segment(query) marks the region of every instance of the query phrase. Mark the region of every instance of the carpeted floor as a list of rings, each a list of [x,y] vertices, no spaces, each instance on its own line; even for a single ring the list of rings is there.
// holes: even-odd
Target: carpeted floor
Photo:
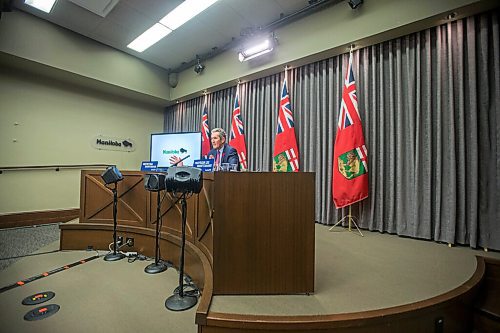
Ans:
[[[500,258],[500,253],[474,250],[467,247],[448,247],[446,244],[400,237],[394,235],[363,231],[363,238],[356,231],[348,232],[342,228],[336,228],[330,232],[329,227],[317,224],[315,230],[316,257],[315,280],[315,293],[311,295],[253,296],[214,296],[210,311],[224,313],[282,315],[317,315],[346,313],[379,309],[421,301],[447,292],[461,285],[471,277],[476,268],[476,255],[488,256]]]
[[[54,224],[50,224],[26,227],[2,229],[0,229],[0,270],[4,269],[24,256],[29,255],[43,247],[58,240],[60,236],[59,227],[59,223]]]
[[[315,293],[311,295],[253,296],[214,296],[210,311],[214,312],[250,314],[291,315],[331,314],[353,312],[384,308],[418,301],[450,291],[470,278],[476,267],[475,255],[484,255],[500,259],[500,253],[477,251],[464,247],[449,247],[445,244],[411,239],[375,232],[364,232],[365,238],[354,232],[330,232],[326,226],[316,225],[316,250]],[[194,321],[196,306],[186,311],[176,312],[167,310],[164,304],[178,283],[178,273],[174,268],[155,275],[144,273],[144,268],[150,262],[138,261],[130,263],[125,260],[107,262],[99,258],[10,290],[0,293],[2,308],[0,312],[0,332],[167,332],[197,332]],[[1,230],[2,250],[9,247],[21,254],[29,253],[33,247],[46,254],[21,258],[0,271],[0,288],[26,278],[96,255],[94,251],[57,251],[59,244],[55,225],[17,230]],[[25,321],[22,316],[35,307],[20,304],[24,297],[43,291],[53,291],[57,296],[48,303],[61,305],[59,312],[48,318],[32,322]],[[48,240],[50,232],[57,239],[45,247],[39,247]]]

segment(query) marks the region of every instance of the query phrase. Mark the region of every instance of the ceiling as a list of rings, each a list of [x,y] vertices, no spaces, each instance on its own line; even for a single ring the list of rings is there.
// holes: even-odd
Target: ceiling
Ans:
[[[287,17],[302,10],[307,13],[321,8],[317,4],[332,2],[328,0],[317,1],[299,0],[220,0],[203,12],[142,53],[126,48],[129,43],[180,4],[184,0],[58,0],[49,15],[24,4],[24,0],[13,0],[13,7],[41,18],[99,42],[132,55],[170,71],[178,72],[196,63],[197,54],[203,60],[223,50],[237,47],[238,42],[242,41],[246,32],[250,32],[277,22],[282,17]],[[91,8],[93,12],[85,8]]]

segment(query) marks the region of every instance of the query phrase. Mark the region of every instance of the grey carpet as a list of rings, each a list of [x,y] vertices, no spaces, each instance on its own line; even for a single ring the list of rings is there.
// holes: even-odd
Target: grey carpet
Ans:
[[[0,270],[4,269],[24,256],[28,255],[45,246],[59,239],[60,235],[58,222],[57,224],[52,224],[24,227],[16,228],[0,229]],[[11,259],[4,259],[6,258],[13,258]]]
[[[164,305],[166,298],[170,296],[178,283],[178,272],[172,268],[158,274],[145,274],[144,269],[151,261],[137,261],[130,263],[125,259],[114,262],[107,262],[99,258],[2,293],[0,295],[0,303],[2,307],[0,314],[0,332],[36,332],[40,333],[95,332],[119,333],[136,332],[195,333],[197,329],[194,320],[196,307],[182,312],[175,312],[167,310]],[[15,282],[95,255],[96,251],[60,251],[55,253],[26,257],[0,272],[0,287],[5,286]],[[21,305],[22,300],[26,297],[44,291],[52,291],[57,295],[46,304],[56,304],[60,306],[59,312],[45,319],[30,322],[23,320],[24,314],[37,307]],[[57,241],[39,250],[44,252],[57,249],[59,245]],[[107,251],[100,251],[101,256]]]
[[[301,315],[355,312],[404,304],[428,298],[449,291],[467,280],[475,270],[475,254],[500,258],[500,253],[477,251],[464,247],[449,247],[445,244],[411,239],[375,232],[365,232],[365,238],[353,232],[329,232],[326,226],[316,225],[316,248],[315,293],[311,295],[259,296],[215,296],[210,311],[232,313],[280,315]],[[164,305],[165,299],[171,295],[178,282],[178,274],[173,268],[156,275],[144,274],[144,267],[150,262],[138,261],[129,264],[126,260],[111,263],[97,259],[0,294],[2,309],[0,313],[0,332],[186,332],[197,332],[194,322],[195,308],[182,312],[168,311]],[[94,255],[94,251],[63,251],[22,258],[0,272],[0,287]],[[47,290],[55,291],[56,297],[48,303],[60,304],[61,309],[56,315],[36,322],[23,321],[24,314],[34,307],[28,307],[21,304],[22,299],[32,294]],[[57,250],[59,245],[57,240],[47,246],[40,248],[38,252]],[[32,228],[24,230],[38,233],[42,229]]]
[[[445,293],[461,285],[471,277],[476,267],[475,254],[500,258],[500,253],[473,250],[467,247],[448,247],[446,244],[400,237],[393,235],[364,231],[364,238],[356,232],[348,232],[339,227],[330,232],[327,226],[317,224],[315,230],[316,258],[315,281],[315,291],[314,295],[252,296],[214,296],[210,311],[225,313],[280,315],[314,315],[346,313],[372,310],[416,302]]]

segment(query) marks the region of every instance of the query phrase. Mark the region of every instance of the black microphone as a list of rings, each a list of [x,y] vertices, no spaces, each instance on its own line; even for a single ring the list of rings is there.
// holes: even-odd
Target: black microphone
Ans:
[[[173,164],[170,166],[172,167],[176,166],[181,162],[185,160],[191,156],[189,155],[186,156]]]

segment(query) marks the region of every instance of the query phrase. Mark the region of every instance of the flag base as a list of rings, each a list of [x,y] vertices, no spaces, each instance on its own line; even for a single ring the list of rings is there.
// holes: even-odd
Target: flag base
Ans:
[[[352,225],[353,223],[359,233],[363,238],[364,236],[355,221],[356,217],[352,216],[351,213],[351,205],[349,205],[349,210],[348,215],[345,216],[341,219],[328,230],[331,231],[337,226],[343,222],[347,219],[348,221],[348,231],[351,232],[352,230],[351,224]]]

